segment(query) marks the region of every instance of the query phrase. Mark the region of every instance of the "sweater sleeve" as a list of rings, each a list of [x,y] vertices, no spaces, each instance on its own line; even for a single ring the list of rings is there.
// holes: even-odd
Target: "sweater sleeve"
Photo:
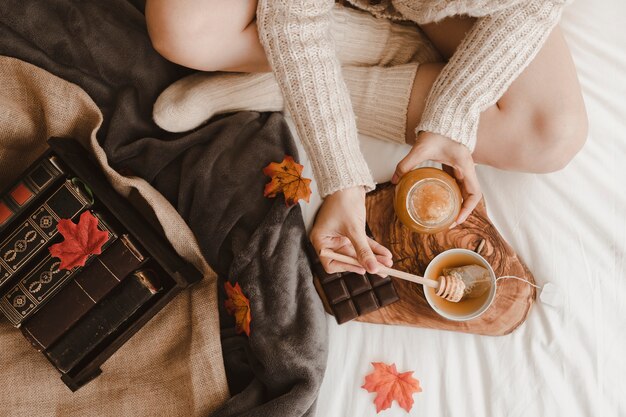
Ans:
[[[260,39],[284,96],[287,108],[294,119],[297,131],[309,158],[322,197],[342,189],[354,186],[365,186],[368,191],[374,188],[372,176],[359,148],[355,117],[353,112],[347,87],[342,77],[341,70],[330,32],[331,11],[334,4],[334,0],[259,0],[257,10],[257,24]]]
[[[496,102],[536,55],[560,18],[563,5],[552,1],[540,0],[529,0],[488,16],[479,18],[442,71],[432,87],[420,122],[415,132],[427,131],[443,135],[463,144],[473,151],[476,145],[478,125],[481,112]]]

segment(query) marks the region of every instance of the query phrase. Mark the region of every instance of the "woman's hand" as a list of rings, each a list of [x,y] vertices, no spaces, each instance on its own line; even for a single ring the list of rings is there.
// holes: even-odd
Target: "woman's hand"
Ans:
[[[389,250],[366,235],[365,230],[366,213],[365,208],[365,191],[363,187],[353,187],[338,191],[326,197],[316,217],[314,226],[310,234],[310,239],[318,254],[325,248],[342,254],[357,258],[363,267],[359,267],[332,260],[325,257],[320,257],[322,265],[328,274],[347,271],[363,274],[366,272],[377,273],[379,268],[379,263],[389,267],[392,267],[392,256]]]
[[[458,216],[451,228],[464,222],[480,201],[482,196],[479,182],[476,175],[474,162],[468,148],[461,144],[441,135],[429,132],[420,132],[415,143],[407,156],[399,162],[392,178],[392,183],[396,184],[402,176],[424,161],[429,160],[439,162],[450,167],[460,187],[463,198],[463,204]]]

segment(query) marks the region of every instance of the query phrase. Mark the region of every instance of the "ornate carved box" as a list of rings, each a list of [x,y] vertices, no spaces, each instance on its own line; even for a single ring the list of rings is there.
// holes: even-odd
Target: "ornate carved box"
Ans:
[[[115,192],[89,154],[73,139],[51,138],[49,142],[50,149],[26,170],[13,184],[0,194],[0,311],[61,374],[61,379],[73,392],[100,374],[100,366],[183,289],[201,279],[201,273],[177,255],[156,224],[141,214],[125,199]]]

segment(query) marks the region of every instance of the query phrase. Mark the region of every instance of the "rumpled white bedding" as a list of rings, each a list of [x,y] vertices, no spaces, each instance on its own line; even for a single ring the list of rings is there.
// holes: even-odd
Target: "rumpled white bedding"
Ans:
[[[530,268],[539,284],[550,282],[559,288],[562,302],[558,308],[537,302],[525,323],[512,334],[504,337],[486,337],[404,327],[350,323],[339,326],[328,316],[330,343],[328,366],[318,402],[318,417],[361,417],[377,415],[373,403],[374,395],[360,388],[374,361],[395,363],[399,371],[412,370],[421,383],[424,392],[414,395],[415,403],[409,415],[426,417],[449,416],[475,417],[486,416],[528,417],[549,416],[626,416],[626,221],[626,3],[622,0],[578,0],[565,11],[561,25],[571,48],[581,81],[590,121],[590,137],[584,149],[564,171],[548,175],[533,175],[504,172],[480,166],[478,172],[492,220]],[[386,181],[408,148],[363,137],[362,147],[377,181]],[[309,226],[320,202],[315,189],[312,202],[302,206]],[[402,416],[408,414],[395,403],[378,416]],[[312,177],[305,155],[301,149],[307,176]]]

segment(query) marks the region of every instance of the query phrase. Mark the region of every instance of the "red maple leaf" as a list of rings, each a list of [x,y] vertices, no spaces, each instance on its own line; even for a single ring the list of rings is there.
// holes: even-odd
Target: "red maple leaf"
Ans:
[[[65,269],[69,270],[77,266],[84,266],[89,255],[93,254],[97,255],[101,253],[102,247],[109,238],[108,232],[99,230],[97,218],[90,211],[85,211],[80,217],[78,224],[73,223],[70,219],[61,219],[56,227],[65,240],[59,243],[53,245],[48,249],[51,255],[60,259],[61,261],[59,269]]]
[[[249,299],[244,295],[238,283],[236,283],[234,287],[228,281],[224,285],[225,290],[228,298],[225,301],[225,306],[229,314],[233,315],[235,317],[237,334],[244,332],[248,337],[250,334],[250,324],[251,320],[250,303]]]
[[[398,373],[395,364],[388,365],[384,363],[373,362],[374,371],[365,377],[365,384],[361,387],[370,392],[377,392],[374,402],[377,413],[390,407],[393,401],[396,400],[400,406],[408,412],[411,410],[414,402],[412,397],[414,393],[423,391],[419,385],[419,381],[412,377],[413,371]]]
[[[291,156],[286,155],[281,163],[272,162],[263,169],[263,173],[271,178],[270,182],[266,184],[264,191],[264,196],[272,198],[282,192],[284,195],[287,207],[294,206],[301,198],[308,203],[311,192],[310,185],[311,179],[301,177],[303,166],[295,162]]]

